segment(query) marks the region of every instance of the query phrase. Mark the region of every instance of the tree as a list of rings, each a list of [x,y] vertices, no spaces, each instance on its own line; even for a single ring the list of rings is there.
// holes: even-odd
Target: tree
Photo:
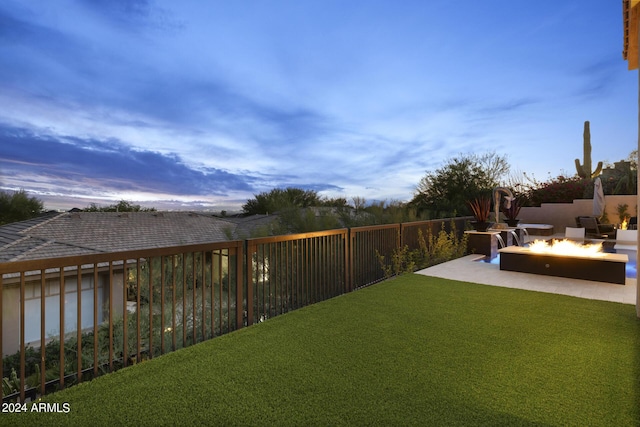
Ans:
[[[440,168],[432,172],[428,172],[420,181],[410,205],[423,214],[426,212],[430,218],[441,218],[458,214],[467,215],[471,214],[465,202],[483,194],[490,194],[493,188],[499,186],[501,179],[509,170],[509,165],[505,156],[501,156],[493,152],[483,154],[462,154],[450,159]]]
[[[130,202],[125,200],[118,201],[118,203],[103,207],[101,207],[94,203],[91,203],[88,207],[83,210],[86,212],[153,212],[157,210],[154,208],[144,208],[137,204],[134,204]]]
[[[477,163],[482,169],[486,178],[485,183],[491,188],[502,184],[503,177],[509,173],[510,167],[506,156],[501,156],[494,152],[489,152],[481,155],[475,154],[468,155],[472,162]]]
[[[620,163],[621,170],[612,193],[615,194],[637,194],[638,156],[638,150],[636,149],[630,153],[627,159]]]
[[[280,211],[278,221],[273,231],[277,234],[302,233],[320,231],[341,228],[341,223],[337,214],[326,208],[316,208],[310,207],[308,208],[288,208]]]
[[[34,197],[29,197],[25,190],[21,190],[11,193],[0,190],[0,225],[21,221],[36,217],[43,212],[43,202]]]
[[[637,170],[638,160],[638,150],[636,149],[632,151],[631,151],[629,155],[626,160],[627,161],[631,164],[631,168]]]
[[[364,197],[354,196],[352,199],[353,208],[354,208],[356,212],[358,212],[365,209],[365,208],[367,204],[366,200]]]
[[[248,200],[242,207],[244,214],[249,215],[274,213],[285,209],[294,208],[318,207],[322,206],[329,207],[347,207],[347,202],[345,198],[341,198],[329,199],[320,197],[316,191],[312,190],[306,190],[290,187],[285,188],[287,189],[275,188],[268,192],[256,194],[253,199]]]

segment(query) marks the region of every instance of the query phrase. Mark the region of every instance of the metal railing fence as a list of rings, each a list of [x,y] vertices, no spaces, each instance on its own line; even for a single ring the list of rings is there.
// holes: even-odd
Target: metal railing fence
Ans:
[[[3,376],[2,401],[27,401],[49,392],[191,345],[270,318],[383,280],[386,276],[379,256],[388,260],[393,251],[406,245],[411,249],[418,248],[418,231],[439,233],[443,223],[447,232],[453,221],[461,236],[466,218],[450,219],[364,227],[224,242],[0,263],[0,355],[0,370]]]

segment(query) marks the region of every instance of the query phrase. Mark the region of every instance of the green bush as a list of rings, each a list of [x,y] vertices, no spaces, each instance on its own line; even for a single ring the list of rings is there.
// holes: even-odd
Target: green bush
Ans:
[[[426,239],[421,229],[418,230],[418,248],[410,251],[407,245],[393,250],[388,263],[385,257],[376,250],[376,255],[386,278],[411,272],[462,257],[466,253],[467,243],[467,235],[465,234],[460,238],[457,237],[456,229],[454,221],[451,221],[451,227],[449,232],[446,232],[444,223],[442,223],[440,232],[436,236],[428,228]]]

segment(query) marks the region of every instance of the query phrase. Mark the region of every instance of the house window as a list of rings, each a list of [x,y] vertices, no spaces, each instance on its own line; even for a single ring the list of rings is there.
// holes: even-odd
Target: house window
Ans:
[[[25,291],[25,344],[39,345],[41,330],[41,292],[39,283],[34,283],[26,286]],[[59,336],[60,330],[60,284],[58,279],[47,279],[45,286],[45,338],[49,338]],[[81,312],[80,325],[82,329],[93,327],[94,314],[94,283],[92,275],[87,275],[82,278],[81,293]],[[65,333],[76,331],[78,326],[77,302],[78,298],[77,286],[74,279],[68,281],[65,285],[64,323]],[[103,289],[99,285],[98,290],[98,308],[102,307],[104,302]],[[102,321],[102,310],[98,310],[98,322]]]

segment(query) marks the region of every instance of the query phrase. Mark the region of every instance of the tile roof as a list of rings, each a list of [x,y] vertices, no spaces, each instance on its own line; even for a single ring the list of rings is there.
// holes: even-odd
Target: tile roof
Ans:
[[[271,222],[276,217],[258,218],[254,217],[229,219],[215,217],[209,214],[184,212],[69,212],[52,214],[0,227],[0,262],[34,259],[105,252],[112,252],[233,240],[239,236],[247,238],[253,229]]]

